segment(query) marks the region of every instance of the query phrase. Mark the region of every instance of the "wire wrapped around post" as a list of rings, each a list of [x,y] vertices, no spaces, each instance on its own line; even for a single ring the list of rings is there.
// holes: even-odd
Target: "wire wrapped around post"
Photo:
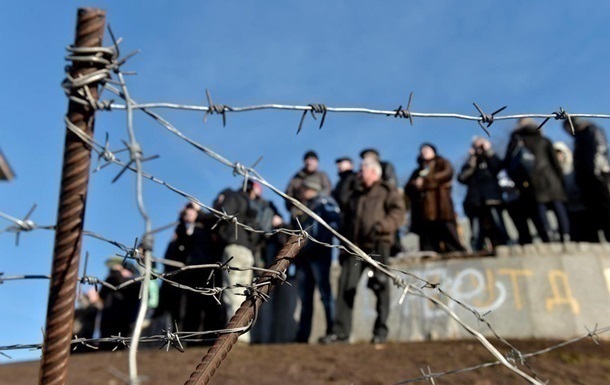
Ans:
[[[191,375],[185,385],[202,385],[207,384],[224,359],[235,344],[242,331],[224,334],[218,338]],[[246,327],[254,320],[256,309],[261,305],[263,301],[262,297],[268,294],[278,281],[278,276],[270,272],[266,272],[257,282],[260,288],[260,295],[253,295],[245,300],[227,325],[227,329],[238,329]],[[294,259],[307,241],[307,239],[297,236],[291,236],[277,255],[272,265],[268,270],[273,270],[283,274],[287,271],[292,259]]]
[[[45,334],[39,380],[40,385],[65,384],[67,378],[68,360],[70,354],[75,303],[85,210],[91,160],[91,148],[86,144],[73,132],[66,130],[66,134],[57,222],[53,255],[52,270],[46,321]],[[79,48],[101,47],[105,24],[105,11],[97,9],[81,8],[78,12],[74,47]],[[95,109],[90,106],[80,104],[70,101],[67,116],[70,122],[89,136],[93,135]],[[98,66],[93,61],[79,61],[73,60],[70,76],[74,80],[95,72]],[[85,85],[93,101],[98,99],[98,82]],[[70,92],[78,92],[75,88]]]

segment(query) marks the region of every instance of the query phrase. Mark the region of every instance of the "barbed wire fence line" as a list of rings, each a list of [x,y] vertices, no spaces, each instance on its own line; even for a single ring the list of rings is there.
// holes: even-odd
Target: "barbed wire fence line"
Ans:
[[[131,96],[121,68],[135,53],[120,58],[119,42],[110,31],[113,42],[113,46],[81,49],[69,47],[68,60],[99,64],[100,69],[80,78],[71,78],[68,73],[64,87],[72,91],[68,95],[70,101],[98,111],[126,110],[128,139],[123,150],[110,151],[108,136],[104,145],[97,142],[94,138],[66,119],[66,128],[79,137],[99,157],[96,172],[111,164],[121,167],[114,180],[118,179],[128,170],[135,174],[137,208],[144,223],[143,252],[139,251],[136,244],[132,247],[84,231],[84,234],[112,243],[125,253],[124,257],[132,259],[144,269],[144,275],[133,279],[129,284],[117,286],[110,285],[96,277],[84,275],[79,278],[80,284],[103,285],[114,291],[135,283],[141,283],[141,304],[138,314],[138,320],[132,337],[115,336],[95,340],[71,339],[70,344],[88,346],[96,342],[109,342],[129,346],[129,383],[133,385],[139,384],[141,380],[138,375],[136,357],[139,342],[160,342],[167,346],[182,348],[181,342],[207,335],[217,335],[241,333],[247,330],[250,326],[203,332],[169,331],[162,335],[141,337],[142,325],[147,308],[148,285],[151,278],[161,280],[177,287],[204,295],[216,295],[225,290],[243,288],[248,299],[261,298],[260,286],[255,283],[250,286],[214,288],[210,290],[199,289],[173,281],[169,277],[190,269],[211,269],[212,273],[238,269],[227,264],[180,266],[177,273],[158,273],[151,269],[152,253],[152,225],[147,213],[142,194],[144,179],[154,182],[199,205],[217,217],[219,223],[223,221],[243,228],[248,231],[271,235],[280,232],[292,236],[299,242],[311,241],[330,247],[340,248],[355,256],[360,263],[365,263],[390,277],[395,285],[402,289],[400,304],[408,294],[425,298],[444,312],[478,340],[497,360],[497,364],[505,366],[530,383],[543,384],[542,380],[519,369],[516,362],[506,357],[481,334],[466,323],[449,307],[433,295],[438,294],[472,312],[477,320],[483,322],[498,337],[492,327],[478,311],[452,298],[442,290],[440,283],[433,283],[407,272],[398,272],[378,262],[330,226],[305,206],[270,183],[252,167],[248,167],[238,162],[233,162],[187,136],[153,110],[167,108],[205,112],[204,119],[213,114],[221,114],[225,125],[227,113],[263,110],[262,109],[303,111],[297,132],[301,131],[305,117],[309,112],[315,120],[317,115],[321,115],[320,129],[324,123],[328,112],[341,113],[364,113],[406,118],[412,122],[413,118],[449,118],[476,121],[489,134],[488,128],[496,120],[534,118],[553,119],[571,121],[571,117],[610,118],[610,115],[594,114],[569,114],[562,109],[551,114],[531,114],[496,116],[503,108],[487,115],[475,104],[480,116],[445,113],[420,113],[411,111],[412,95],[405,110],[400,106],[395,110],[377,110],[361,108],[339,108],[316,104],[297,106],[274,104],[244,107],[232,107],[214,104],[208,91],[208,106],[194,106],[165,103],[138,104]],[[207,206],[194,196],[154,176],[143,171],[142,163],[149,159],[144,157],[142,148],[136,138],[134,127],[134,111],[141,111],[171,133],[200,151],[231,169],[234,175],[242,177],[245,186],[250,179],[260,183],[310,216],[331,232],[341,241],[341,245],[332,245],[320,242],[307,233],[307,229],[278,229],[271,232],[265,232],[240,222],[237,217]],[[18,235],[22,232],[46,228],[52,230],[53,226],[38,226],[29,219],[31,212],[23,220],[4,214],[0,216],[11,221],[14,225],[6,229]],[[90,94],[88,85],[98,81],[102,88],[120,97],[126,104],[97,100]],[[0,283],[11,280],[24,279],[47,279],[51,276],[35,275],[0,276]],[[267,269],[258,269],[279,282],[285,281],[284,272]],[[42,348],[41,344],[1,346],[0,350]],[[522,364],[527,358],[505,340],[499,339],[511,349],[511,355],[519,357]],[[404,274],[422,283],[422,288],[406,282]],[[129,153],[129,160],[125,163],[117,157],[122,152]],[[427,374],[425,379],[432,378],[433,374]],[[164,263],[160,258],[153,260]],[[112,79],[113,73],[118,80]]]

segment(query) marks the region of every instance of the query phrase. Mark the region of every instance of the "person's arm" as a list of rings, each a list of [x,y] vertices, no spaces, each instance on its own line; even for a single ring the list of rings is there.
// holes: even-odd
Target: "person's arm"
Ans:
[[[476,156],[471,154],[467,162],[463,165],[459,174],[458,175],[457,179],[460,183],[464,184],[468,184],[469,180],[473,176],[476,169],[477,163]]]
[[[329,177],[326,172],[320,171],[319,170],[320,175],[322,188],[321,192],[326,195],[330,196],[331,195],[332,187]]]
[[[451,181],[453,176],[453,169],[450,163],[446,160],[442,158],[438,158],[436,162],[436,170],[430,173],[424,177],[424,181],[423,185],[424,189],[432,189],[437,188],[441,185],[447,183]]]
[[[384,162],[383,172],[384,174],[384,181],[393,187],[397,187],[397,179],[395,169],[392,163],[388,162]]]
[[[403,223],[406,215],[406,211],[403,198],[402,198],[400,193],[397,189],[393,188],[386,199],[385,206],[385,215],[375,226],[376,231],[381,234],[387,234],[395,232]]]

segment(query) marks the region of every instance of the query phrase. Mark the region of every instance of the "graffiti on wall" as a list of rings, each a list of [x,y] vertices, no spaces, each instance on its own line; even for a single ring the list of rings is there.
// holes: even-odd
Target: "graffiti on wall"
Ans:
[[[567,274],[564,270],[553,269],[540,273],[526,268],[485,268],[469,267],[458,270],[441,267],[436,267],[413,272],[429,282],[439,283],[444,292],[457,301],[452,301],[434,290],[428,290],[428,294],[440,299],[453,310],[460,306],[458,301],[482,314],[498,310],[502,308],[518,312],[527,311],[529,304],[527,293],[528,287],[528,281],[535,280],[538,287],[542,282],[543,295],[534,306],[542,306],[547,312],[568,311],[575,315],[580,314],[580,304],[573,294]],[[428,320],[448,316],[441,310],[436,308],[434,304],[419,297],[408,296],[406,303],[399,308],[403,316],[407,316],[415,307],[419,307],[424,319]],[[396,288],[392,295],[397,298],[401,295],[400,290]],[[364,305],[374,311],[374,304]],[[399,301],[391,301],[395,304]]]

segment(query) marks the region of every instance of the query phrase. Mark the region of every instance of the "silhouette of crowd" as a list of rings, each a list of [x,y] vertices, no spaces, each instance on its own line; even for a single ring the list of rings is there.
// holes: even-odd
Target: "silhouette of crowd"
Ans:
[[[610,240],[610,167],[607,141],[603,130],[590,121],[572,118],[562,124],[573,139],[573,148],[562,142],[551,143],[533,119],[520,119],[511,134],[503,157],[486,138],[474,137],[466,159],[456,170],[432,143],[420,144],[413,170],[400,190],[395,167],[372,148],[361,151],[358,170],[351,158],[346,156],[336,159],[338,181],[333,187],[327,174],[319,168],[318,154],[314,151],[304,153],[302,168],[289,181],[286,192],[383,265],[401,252],[400,229],[405,226],[419,237],[419,250],[439,253],[492,252],[496,246],[533,243],[536,238],[543,242],[600,242],[600,235]],[[245,187],[224,189],[214,198],[213,207],[264,233],[247,231],[201,210],[195,203],[187,203],[179,213],[179,222],[163,257],[173,263],[163,266],[167,273],[182,265],[198,265],[222,262],[241,269],[212,275],[195,269],[171,276],[176,285],[163,282],[149,318],[149,329],[153,332],[175,325],[181,331],[221,330],[244,299],[243,291],[257,278],[251,267],[268,267],[286,240],[286,235],[272,230],[282,228],[304,229],[319,242],[308,242],[287,274],[289,285],[281,285],[260,311],[256,325],[240,337],[240,341],[253,343],[308,342],[311,336],[315,288],[319,291],[326,322],[326,331],[319,343],[347,342],[351,334],[355,294],[362,274],[368,272],[367,288],[375,293],[377,318],[374,325],[372,343],[384,343],[388,337],[389,295],[390,284],[386,276],[368,268],[366,263],[354,263],[354,257],[343,251],[337,253],[341,268],[336,298],[331,289],[332,249],[326,246],[338,243],[330,231],[297,207],[286,201],[290,219],[285,219],[274,204],[263,197],[262,185],[249,180]],[[130,335],[138,303],[139,283],[117,292],[87,293],[77,317],[83,329],[78,336],[93,335],[91,320],[100,317],[100,336]],[[470,239],[464,241],[452,197],[454,179],[467,187],[462,209],[470,226]],[[137,267],[110,258],[108,280],[117,285],[142,273]],[[180,285],[199,288],[236,287],[217,298],[182,289]],[[296,325],[286,321],[299,307],[291,291],[298,293],[300,312]]]

